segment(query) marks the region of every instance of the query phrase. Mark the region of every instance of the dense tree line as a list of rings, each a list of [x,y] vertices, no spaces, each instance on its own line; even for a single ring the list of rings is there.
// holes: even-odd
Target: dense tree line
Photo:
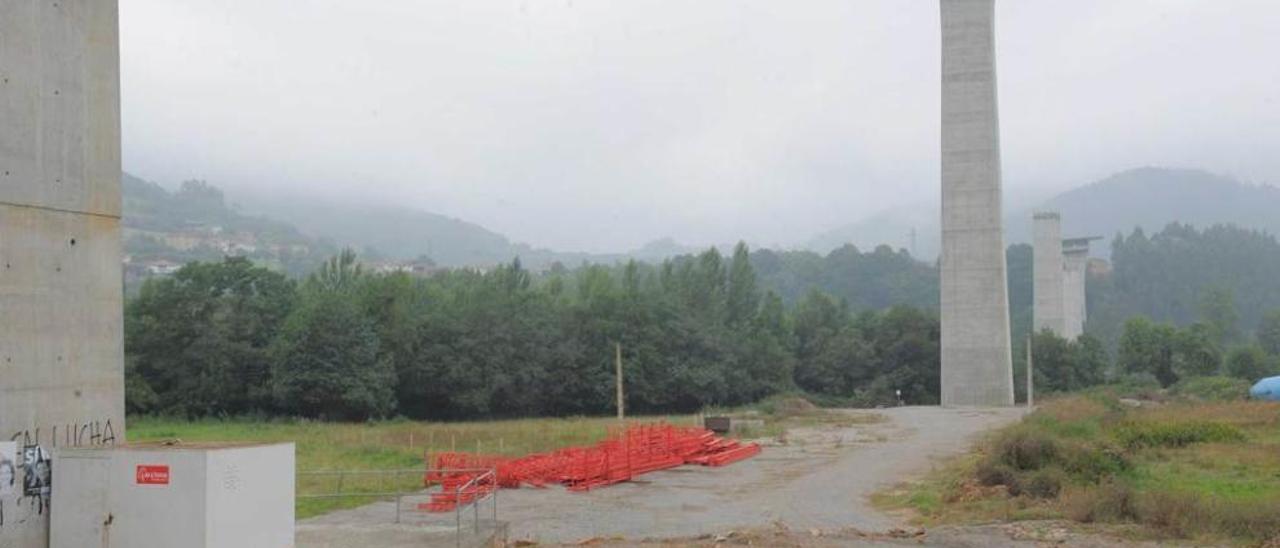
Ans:
[[[779,251],[764,249],[751,253],[751,261],[758,273],[763,286],[777,293],[787,303],[795,303],[806,297],[812,289],[817,288],[847,302],[854,310],[876,310],[901,305],[927,309],[937,308],[939,300],[938,271],[934,264],[919,261],[904,250],[894,250],[885,244],[865,253],[851,244],[832,250],[826,257],[810,251]]]
[[[1273,334],[1260,329],[1249,340],[1236,340],[1208,322],[1196,322],[1181,328],[1167,322],[1155,322],[1144,316],[1136,316],[1126,322],[1121,334],[1117,359],[1118,373],[1123,376],[1149,376],[1165,387],[1190,378],[1210,376],[1228,376],[1251,382],[1267,376],[1280,374],[1280,356],[1275,351]],[[1277,318],[1274,312],[1268,318]]]
[[[748,248],[740,245],[728,259],[713,249],[699,255],[652,265],[632,262],[614,267],[593,265],[534,277],[516,261],[487,271],[452,270],[427,278],[365,272],[351,251],[336,256],[304,280],[295,281],[240,258],[188,265],[171,277],[148,281],[126,307],[127,400],[130,411],[194,416],[257,413],[353,419],[399,415],[426,418],[605,413],[612,409],[614,344],[620,344],[626,371],[627,405],[636,412],[671,412],[751,402],[772,394],[799,390],[861,404],[891,403],[898,388],[909,403],[936,403],[938,396],[938,325],[934,313],[916,308],[856,309],[847,302],[813,289],[791,307],[776,293],[763,290]]]
[[[612,409],[613,346],[620,343],[626,369],[628,407],[637,412],[674,412],[751,402],[773,394],[796,391],[857,405],[892,404],[899,389],[908,403],[936,403],[938,396],[937,268],[885,247],[864,253],[849,245],[824,257],[806,252],[749,251],[741,244],[727,259],[715,249],[654,264],[559,266],[535,276],[516,261],[488,270],[449,270],[427,278],[365,272],[351,251],[334,257],[305,279],[295,280],[240,258],[188,265],[171,277],[148,281],[126,307],[127,398],[130,411],[194,416],[257,413],[348,419],[394,416],[434,418],[605,413]],[[1201,231],[1174,224],[1161,233],[1116,238],[1112,273],[1090,278],[1088,334],[1070,342],[1044,332],[1031,337],[1038,391],[1067,391],[1140,376],[1167,386],[1190,377],[1229,375],[1251,380],[1280,370],[1280,280],[1267,274],[1280,271],[1280,247],[1271,236],[1224,226]],[[1015,244],[1007,252],[1017,392],[1023,398],[1026,346],[1031,325],[1031,247]]]
[[[1128,235],[1116,235],[1112,243],[1112,269],[1109,275],[1093,277],[1089,280],[1090,331],[1109,342],[1115,342],[1126,320],[1134,315],[1143,315],[1158,321],[1183,326],[1203,320],[1216,329],[1226,329],[1222,334],[1229,343],[1244,342],[1249,332],[1260,326],[1267,314],[1280,308],[1280,245],[1272,234],[1228,225],[1217,225],[1202,229],[1175,223],[1151,235],[1138,228]]]

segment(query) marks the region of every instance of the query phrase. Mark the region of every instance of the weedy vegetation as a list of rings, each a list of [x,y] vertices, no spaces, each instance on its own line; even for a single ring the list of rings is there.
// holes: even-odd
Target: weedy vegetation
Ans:
[[[1019,423],[994,433],[977,445],[974,452],[951,463],[923,480],[877,495],[876,502],[884,507],[912,509],[922,524],[957,523],[997,520],[1064,519],[1091,524],[1125,524],[1116,529],[1131,532],[1135,524],[1149,537],[1257,543],[1280,537],[1280,404],[1239,400],[1213,401],[1205,397],[1221,392],[1215,380],[1190,389],[1196,396],[1174,395],[1162,402],[1121,400],[1114,391],[1103,389],[1051,399]]]

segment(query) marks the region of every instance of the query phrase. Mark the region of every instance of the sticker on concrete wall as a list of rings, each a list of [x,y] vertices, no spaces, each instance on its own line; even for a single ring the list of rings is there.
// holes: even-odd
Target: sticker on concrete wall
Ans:
[[[51,470],[52,466],[51,455],[41,445],[30,445],[23,448],[23,463],[24,473],[23,488],[24,496],[38,498],[42,507],[46,506],[51,492],[52,476]]]
[[[170,467],[167,465],[137,465],[136,470],[135,482],[139,485],[168,485],[170,482]]]

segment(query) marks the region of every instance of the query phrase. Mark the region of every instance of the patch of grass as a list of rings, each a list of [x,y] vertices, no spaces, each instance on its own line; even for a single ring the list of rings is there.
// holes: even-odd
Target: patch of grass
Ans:
[[[1123,482],[1112,481],[1092,486],[1080,486],[1069,488],[1063,493],[1059,501],[1059,507],[1066,518],[1083,523],[1105,522],[1109,523],[1129,521],[1137,518],[1136,502],[1133,489]]]
[[[897,496],[875,499],[882,507],[914,510],[921,524],[980,522],[1037,518],[1068,519],[1083,523],[1115,524],[1129,532],[1135,526],[1158,538],[1193,538],[1213,543],[1228,539],[1255,543],[1280,535],[1280,404],[1248,401],[1207,401],[1200,397],[1185,397],[1133,407],[1117,402],[1118,389],[1095,389],[1086,394],[1062,396],[1048,401],[1020,423],[998,431],[975,446],[974,452],[919,482],[897,488]]]
[[[1022,488],[1019,494],[1023,493],[1034,498],[1047,499],[1057,498],[1068,480],[1068,476],[1061,468],[1049,467],[1037,471],[1031,475]]]
[[[1173,395],[1206,401],[1234,401],[1247,399],[1251,383],[1234,377],[1210,376],[1208,377],[1194,377],[1186,379],[1180,381],[1170,389]]]
[[[1268,477],[1256,468],[1232,465],[1226,462],[1213,463],[1206,465],[1192,457],[1173,460],[1151,458],[1133,477],[1133,486],[1148,491],[1165,491],[1173,493],[1187,493],[1242,502],[1258,502],[1271,500],[1280,494],[1280,471]],[[1272,464],[1260,470],[1277,470],[1276,464]]]
[[[1246,435],[1237,428],[1228,424],[1204,421],[1187,422],[1138,422],[1122,424],[1115,429],[1114,435],[1121,444],[1132,449],[1159,447],[1184,447],[1195,443],[1216,442],[1235,442],[1244,441]]]
[[[1016,470],[1026,471],[1039,469],[1058,460],[1059,448],[1057,440],[1050,435],[1040,432],[1033,428],[1015,427],[1006,430],[994,440],[994,455],[1002,463]]]
[[[184,442],[292,442],[296,444],[297,471],[423,469],[425,455],[452,450],[513,456],[553,450],[567,446],[592,444],[604,438],[617,424],[616,418],[594,417],[554,418],[438,423],[399,420],[364,423],[330,423],[300,420],[259,421],[230,419],[189,421],[178,419],[134,417],[128,423],[128,440],[133,441],[180,440]],[[299,474],[297,484],[298,494],[336,493],[340,482],[343,493],[372,493],[406,491],[422,487],[422,476],[415,473],[397,474],[323,475]],[[298,497],[295,509],[299,519],[338,509],[363,505],[376,498],[351,497],[318,499]],[[629,418],[637,422],[666,421],[675,424],[694,424],[695,418],[691,416]]]
[[[1060,464],[1077,483],[1095,484],[1113,477],[1117,477],[1131,470],[1132,464],[1122,449],[1105,442],[1097,442],[1089,443],[1076,442],[1067,444],[1061,452]]]

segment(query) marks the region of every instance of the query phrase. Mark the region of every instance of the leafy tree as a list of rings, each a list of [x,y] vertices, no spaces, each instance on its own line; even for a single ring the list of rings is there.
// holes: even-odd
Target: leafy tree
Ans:
[[[1228,355],[1227,362],[1227,371],[1230,376],[1249,381],[1254,381],[1271,375],[1275,369],[1271,361],[1261,347],[1253,345],[1234,348]]]
[[[357,285],[364,276],[363,267],[358,263],[356,254],[351,248],[346,248],[322,264],[320,268],[308,278],[308,284],[315,286],[318,290],[332,292],[354,291]]]
[[[861,315],[859,325],[868,334],[874,351],[875,363],[871,374],[883,381],[883,390],[877,393],[872,380],[862,391],[871,400],[867,403],[894,404],[896,399],[890,390],[902,390],[902,399],[911,404],[937,404],[940,399],[940,325],[936,315],[912,307],[898,306],[879,313]]]
[[[1275,356],[1280,356],[1280,309],[1269,311],[1262,319],[1256,332],[1256,338],[1260,346],[1268,355]]]
[[[289,414],[330,419],[358,420],[389,415],[395,408],[393,389],[396,374],[390,361],[380,357],[378,337],[372,321],[366,317],[353,296],[335,291],[319,291],[305,297],[302,304],[290,315],[271,351],[273,359],[273,393],[280,408]]]
[[[1016,341],[1025,341],[1026,337],[1032,334],[1033,280],[1032,266],[1033,260],[1033,247],[1028,244],[1013,244],[1006,249],[1008,297],[1009,301],[1012,337]],[[1025,352],[1019,357],[1025,356]]]
[[[270,408],[268,347],[294,303],[294,284],[279,274],[253,265],[245,258],[229,258],[219,263],[190,263],[168,278],[148,280],[136,298],[128,302],[125,312],[125,344],[127,352],[127,382],[132,410],[182,414],[191,416],[264,410]]]
[[[1070,342],[1045,328],[1032,336],[1033,375],[1037,392],[1051,392],[1066,391],[1075,387],[1075,362]]]
[[[1239,315],[1236,309],[1234,293],[1229,289],[1218,287],[1211,287],[1202,294],[1199,304],[1200,316],[1202,320],[1206,324],[1208,333],[1214,337],[1215,343],[1226,344],[1235,341],[1239,336],[1237,324],[1239,320]]]
[[[1127,374],[1144,373],[1152,375],[1164,386],[1170,386],[1177,381],[1178,377],[1174,370],[1174,348],[1177,330],[1171,325],[1163,323],[1156,323],[1143,316],[1138,316],[1126,321],[1120,341],[1118,358],[1121,367]]]
[[[759,305],[759,290],[757,286],[756,274],[751,264],[748,249],[745,243],[739,242],[736,247],[730,264],[727,291],[728,324],[733,325],[741,325],[752,320],[755,316]]]
[[[1110,364],[1110,358],[1101,340],[1088,334],[1082,334],[1073,341],[1074,381],[1073,389],[1079,389],[1102,384],[1106,381],[1107,371]]]
[[[1219,332],[1215,327],[1201,323],[1197,323],[1177,331],[1175,344],[1176,358],[1174,366],[1175,373],[1182,378],[1216,375],[1221,366],[1221,350],[1215,341]]]
[[[1105,375],[1109,362],[1105,349],[1099,340],[1086,334],[1071,342],[1046,329],[1034,335],[1032,342],[1033,346],[1034,374],[1037,390],[1043,392],[1060,392],[1077,390],[1100,384],[1105,381]]]

